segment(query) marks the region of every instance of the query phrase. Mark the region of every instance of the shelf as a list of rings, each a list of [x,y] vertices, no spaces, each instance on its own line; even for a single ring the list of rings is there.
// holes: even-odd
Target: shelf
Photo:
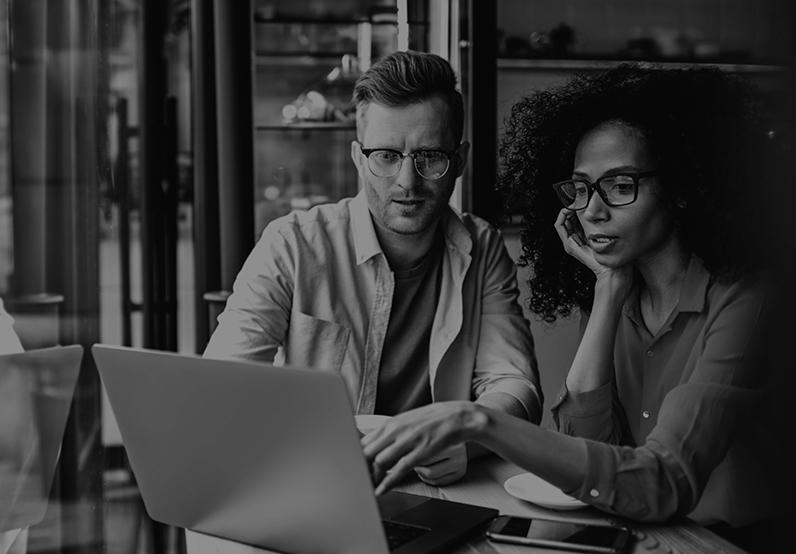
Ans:
[[[301,52],[291,53],[256,53],[254,56],[254,62],[258,65],[264,65],[284,67],[309,67],[335,65],[339,63],[342,56],[347,55],[356,55],[356,52],[347,51],[333,52],[326,51],[322,53]]]
[[[255,128],[258,131],[294,131],[317,130],[333,131],[336,130],[355,130],[356,126],[354,122],[339,122],[333,121],[327,122],[320,121],[316,122],[307,122],[276,125],[256,125]]]
[[[344,18],[301,18],[297,17],[281,18],[265,18],[256,14],[253,21],[257,24],[316,24],[339,25],[353,25],[361,23],[366,23],[369,21],[367,16]]]
[[[553,59],[531,58],[498,58],[497,65],[498,70],[518,70],[543,69],[577,71],[586,70],[601,70],[613,68],[623,63],[637,63],[641,65],[651,65],[666,69],[673,69],[697,66],[710,66],[731,72],[743,72],[752,73],[785,71],[785,67],[774,65],[743,63],[712,62],[707,60],[681,61],[674,61],[654,60],[648,61],[625,59],[627,60],[595,59]]]
[[[318,18],[303,18],[267,19],[255,16],[254,20],[255,24],[288,25],[356,25],[364,23],[368,23],[372,25],[397,25],[397,20],[381,19],[371,19],[366,16],[359,18],[328,18],[324,19]],[[421,26],[428,26],[430,22],[424,21],[408,21],[408,25]]]

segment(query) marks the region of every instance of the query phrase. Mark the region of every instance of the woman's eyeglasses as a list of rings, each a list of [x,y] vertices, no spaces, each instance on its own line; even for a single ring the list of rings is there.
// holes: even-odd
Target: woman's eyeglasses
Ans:
[[[574,179],[557,182],[552,185],[559,199],[568,210],[578,211],[586,208],[591,198],[592,194],[596,191],[604,203],[611,207],[625,206],[636,201],[638,194],[638,185],[641,178],[658,175],[657,170],[637,173],[621,173],[603,176],[592,183],[584,179]]]

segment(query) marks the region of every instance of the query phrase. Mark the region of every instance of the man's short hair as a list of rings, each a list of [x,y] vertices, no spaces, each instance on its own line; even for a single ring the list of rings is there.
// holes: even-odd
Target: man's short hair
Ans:
[[[360,139],[364,128],[366,107],[372,102],[391,107],[401,107],[424,101],[436,96],[441,98],[448,106],[451,127],[456,145],[461,141],[463,131],[464,115],[462,94],[456,89],[456,77],[450,64],[443,58],[435,54],[412,51],[399,51],[391,54],[372,65],[356,82],[353,94],[356,110],[357,129]]]

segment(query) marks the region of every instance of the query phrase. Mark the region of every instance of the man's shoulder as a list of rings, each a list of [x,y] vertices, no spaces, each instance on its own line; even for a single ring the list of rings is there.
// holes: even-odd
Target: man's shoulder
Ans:
[[[480,245],[492,242],[501,237],[501,233],[499,229],[491,223],[477,215],[469,212],[460,212],[451,207],[449,215],[454,225],[460,225],[469,236],[476,248]]]
[[[350,204],[353,198],[345,198],[337,202],[317,205],[307,210],[295,210],[270,222],[264,231],[264,235],[271,234],[281,235],[285,237],[294,236],[302,236],[309,239],[321,234],[333,233],[347,230],[350,225]]]

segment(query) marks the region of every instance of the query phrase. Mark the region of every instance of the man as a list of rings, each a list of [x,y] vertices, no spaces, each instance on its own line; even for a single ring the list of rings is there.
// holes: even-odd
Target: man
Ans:
[[[431,54],[398,51],[373,65],[356,83],[354,96],[357,106],[357,139],[351,143],[351,154],[363,189],[356,197],[285,216],[269,224],[236,279],[232,293],[204,355],[211,357],[237,356],[333,370],[342,373],[357,413],[395,414],[436,401],[470,399],[538,423],[542,402],[530,328],[519,307],[515,268],[497,231],[475,216],[457,213],[448,206],[455,182],[465,167],[469,144],[462,141],[463,108],[454,73],[446,60]],[[415,470],[429,484],[447,484],[465,475],[468,453],[460,446]]]
[[[13,328],[13,320],[5,311],[3,303],[0,298],[0,355],[19,353],[23,351],[22,345]],[[20,529],[0,530],[0,554],[24,554],[27,549],[28,528]],[[14,439],[18,435],[16,427],[7,428],[2,425],[4,418],[0,418],[0,461],[7,457],[12,457],[16,455],[14,444],[7,444],[6,441]],[[16,397],[3,399],[3,391],[11,392],[19,389],[10,385],[3,387],[4,374],[0,373],[0,407],[9,406],[15,406]],[[15,421],[9,416],[6,425],[13,425]]]

